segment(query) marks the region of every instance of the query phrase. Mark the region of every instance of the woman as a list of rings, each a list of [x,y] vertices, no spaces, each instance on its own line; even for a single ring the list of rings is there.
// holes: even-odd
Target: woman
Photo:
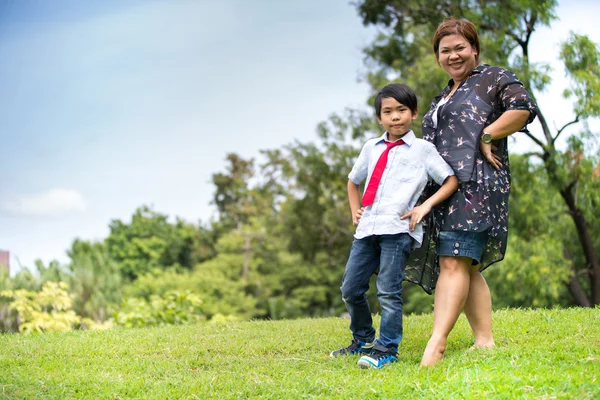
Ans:
[[[425,269],[436,267],[436,252],[439,257],[439,272],[434,299],[434,321],[433,332],[424,352],[421,365],[430,366],[442,359],[448,336],[463,309],[475,336],[474,348],[489,348],[495,346],[492,331],[492,306],[489,288],[481,272],[493,263],[502,260],[506,249],[510,179],[506,138],[532,121],[536,114],[536,106],[522,84],[513,73],[502,68],[479,63],[480,46],[476,28],[471,22],[450,17],[441,22],[434,36],[433,47],[438,63],[451,78],[447,86],[433,102],[431,108],[423,120],[423,138],[434,143],[442,156],[453,168],[460,182],[459,190],[435,211],[434,226],[430,235],[436,246],[423,244],[422,249],[435,251],[416,257]]]

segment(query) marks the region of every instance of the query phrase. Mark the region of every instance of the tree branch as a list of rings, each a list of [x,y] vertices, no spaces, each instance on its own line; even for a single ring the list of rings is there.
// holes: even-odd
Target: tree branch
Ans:
[[[534,152],[527,152],[529,153],[525,153],[522,155],[528,158],[532,156],[536,156],[540,158],[542,160],[544,159],[544,155],[542,153]]]
[[[524,40],[525,46],[525,48],[528,48],[531,36],[534,31],[535,24],[537,23],[537,15],[536,13],[532,13],[530,20],[525,19],[526,29],[525,42]],[[526,56],[529,54],[525,54]]]
[[[514,39],[519,45],[522,49],[526,49],[526,45],[524,41],[515,33],[514,32],[509,30],[505,30],[504,33],[508,36]]]
[[[485,24],[486,23],[481,23],[480,26],[480,30],[485,30],[493,32],[497,32],[498,30],[497,28],[491,25]]]
[[[537,104],[537,115],[539,121],[542,127],[544,135],[549,146],[553,148],[554,147],[554,143],[552,140],[552,135],[550,131],[550,129],[544,115],[543,114],[540,109],[539,104]],[[545,145],[541,147],[545,149]],[[536,102],[537,103],[537,99]]]
[[[537,144],[543,149],[545,148],[544,144],[532,134],[528,131],[524,131],[525,134],[532,140]]]
[[[565,129],[566,128],[571,125],[574,124],[578,123],[580,115],[578,114],[574,120],[567,123],[561,128],[558,130],[557,134],[553,137],[552,142],[553,143],[556,141],[559,136]]]

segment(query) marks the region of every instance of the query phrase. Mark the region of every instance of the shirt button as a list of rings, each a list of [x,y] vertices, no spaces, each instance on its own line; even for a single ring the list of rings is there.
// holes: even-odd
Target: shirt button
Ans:
[[[459,254],[459,250],[455,249],[453,252],[454,255],[458,255]]]
[[[454,248],[459,248],[460,246],[461,245],[457,242],[455,242],[454,246],[456,247]]]

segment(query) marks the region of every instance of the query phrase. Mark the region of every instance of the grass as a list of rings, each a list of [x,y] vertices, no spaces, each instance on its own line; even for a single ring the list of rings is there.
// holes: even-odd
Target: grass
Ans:
[[[276,399],[358,399],[418,399],[600,399],[600,308],[593,309],[503,310],[494,313],[494,328],[497,345],[496,349],[467,351],[473,340],[466,320],[462,316],[450,337],[445,359],[434,368],[419,368],[419,361],[432,326],[432,315],[405,317],[405,336],[399,350],[399,361],[384,370],[362,370],[356,366],[357,357],[327,358],[331,350],[349,343],[348,321],[340,318],[310,319],[283,321],[258,321],[192,326],[169,326],[157,328],[29,335],[9,334],[0,336],[0,398],[51,399],[79,398],[122,399],[238,399],[253,398]]]

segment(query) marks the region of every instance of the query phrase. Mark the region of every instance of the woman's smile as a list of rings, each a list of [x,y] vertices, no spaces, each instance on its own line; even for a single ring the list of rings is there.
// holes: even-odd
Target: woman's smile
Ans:
[[[438,60],[440,64],[452,78],[455,82],[459,82],[465,79],[469,74],[477,65],[477,53],[474,47],[460,34],[445,36],[440,42]]]

